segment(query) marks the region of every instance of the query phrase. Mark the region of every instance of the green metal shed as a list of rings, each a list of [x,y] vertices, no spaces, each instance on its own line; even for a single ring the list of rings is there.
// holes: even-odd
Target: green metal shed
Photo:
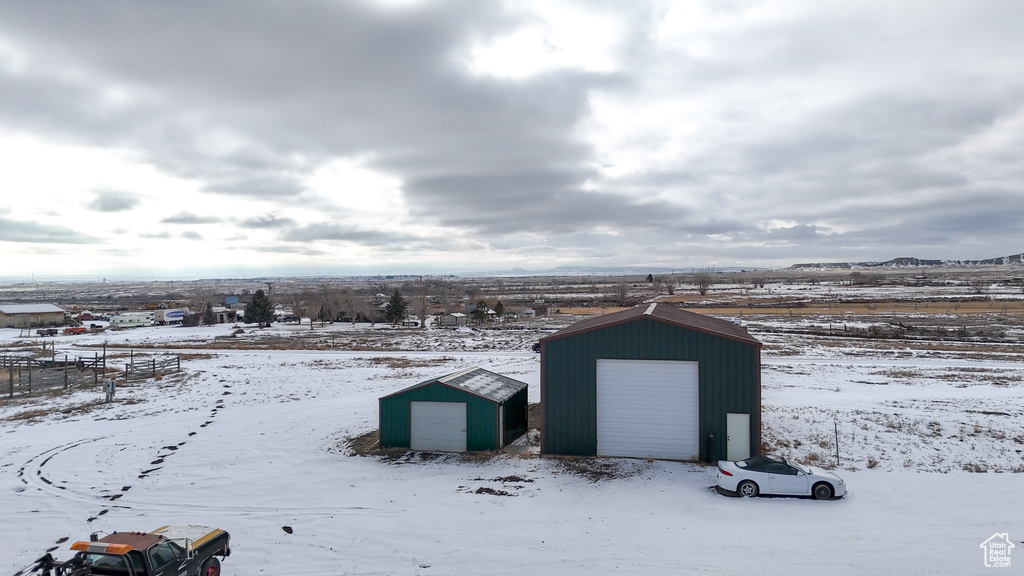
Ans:
[[[541,339],[541,400],[544,423],[541,436],[541,453],[564,455],[615,456],[707,461],[740,459],[759,453],[761,433],[760,343],[737,323],[690,312],[665,304],[652,304],[584,320]]]
[[[382,447],[407,447],[413,450],[458,452],[496,450],[509,443],[527,431],[527,383],[474,367],[422,382],[379,399],[380,443]]]

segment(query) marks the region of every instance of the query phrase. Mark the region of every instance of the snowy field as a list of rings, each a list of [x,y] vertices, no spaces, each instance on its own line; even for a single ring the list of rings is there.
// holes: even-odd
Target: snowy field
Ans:
[[[475,365],[528,382],[531,402],[539,401],[539,358],[529,344],[554,327],[541,324],[528,331],[391,331],[339,325],[313,331],[292,326],[230,336],[232,328],[151,328],[56,339],[56,353],[91,357],[104,340],[115,367],[131,345],[139,355],[166,349],[183,355],[181,373],[122,386],[110,405],[93,389],[0,401],[0,574],[12,574],[54,546],[58,557],[68,557],[68,544],[94,531],[145,530],[173,523],[209,524],[230,531],[234,552],[223,564],[224,574],[322,575],[603,574],[865,574],[1024,574],[1024,358],[1018,353],[965,354],[919,349],[859,349],[855,339],[839,347],[796,335],[754,334],[765,341],[762,407],[767,448],[837,471],[850,486],[847,498],[825,502],[788,498],[737,499],[713,493],[714,468],[679,462],[595,459],[569,460],[510,454],[479,456],[408,454],[395,458],[352,455],[345,442],[377,427],[377,398],[428,378]],[[980,544],[996,533],[1008,533],[1018,557],[1010,568],[985,568]],[[0,330],[0,347],[19,342],[18,330]],[[840,465],[835,467],[835,427],[839,428]]]

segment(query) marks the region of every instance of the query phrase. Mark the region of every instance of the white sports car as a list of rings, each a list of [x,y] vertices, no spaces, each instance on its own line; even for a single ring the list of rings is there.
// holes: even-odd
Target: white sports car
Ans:
[[[789,495],[812,496],[816,499],[824,499],[839,498],[846,494],[846,487],[843,480],[831,472],[821,469],[802,465],[791,460],[778,457],[757,455],[742,461],[720,461],[718,465],[717,484],[720,489],[736,493],[743,497],[754,497],[760,495]]]

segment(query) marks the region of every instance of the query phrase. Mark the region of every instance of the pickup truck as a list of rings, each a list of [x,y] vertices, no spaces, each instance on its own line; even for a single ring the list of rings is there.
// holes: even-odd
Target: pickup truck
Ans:
[[[230,555],[230,536],[225,530],[193,525],[168,525],[149,532],[115,532],[100,538],[98,534],[93,534],[89,541],[77,541],[70,548],[78,553],[69,560],[61,562],[46,554],[25,571],[17,573],[43,576],[81,576],[98,575],[121,576],[220,576],[220,561],[216,556],[224,558]]]
[[[72,327],[68,328],[65,328],[63,331],[65,335],[76,335],[86,333],[87,329],[83,327]]]

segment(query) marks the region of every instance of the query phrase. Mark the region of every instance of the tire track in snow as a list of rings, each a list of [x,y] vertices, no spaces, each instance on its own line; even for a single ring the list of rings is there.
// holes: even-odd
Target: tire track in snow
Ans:
[[[26,487],[30,486],[58,498],[85,503],[92,503],[98,500],[106,500],[112,503],[120,499],[132,488],[131,484],[122,485],[120,489],[96,488],[89,492],[72,489],[67,486],[69,478],[55,478],[49,471],[48,467],[59,456],[67,456],[70,452],[92,448],[93,452],[100,452],[102,442],[111,438],[111,434],[82,439],[53,447],[31,458],[21,466],[17,473],[17,477]],[[137,479],[142,480],[162,469],[167,459],[188,442],[184,440],[176,443],[162,446],[157,449],[157,456],[138,472]],[[90,523],[114,509],[134,509],[133,505],[111,504],[88,517],[86,521]],[[225,408],[224,398],[219,398],[206,421],[198,427],[205,428],[214,423],[214,419],[221,409]],[[186,434],[190,438],[198,434],[196,430]],[[98,485],[102,486],[107,483],[101,477]],[[222,395],[228,395],[231,391],[225,391]],[[231,385],[225,384],[224,388],[228,389]],[[99,461],[96,457],[91,460]]]

